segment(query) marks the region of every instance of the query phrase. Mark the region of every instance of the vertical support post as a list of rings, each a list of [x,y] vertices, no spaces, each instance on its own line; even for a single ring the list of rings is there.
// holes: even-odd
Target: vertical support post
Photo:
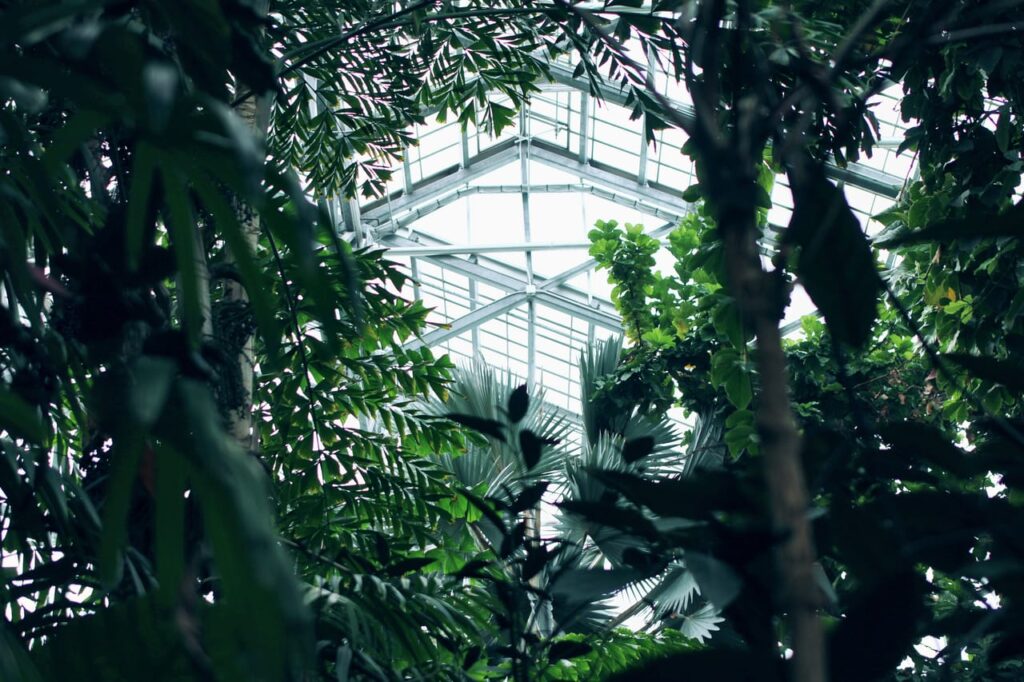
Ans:
[[[529,120],[525,109],[520,112],[520,126],[522,138],[519,148],[521,179],[523,190],[521,194],[523,218],[524,238],[526,244],[531,243],[531,230],[529,188],[530,183],[529,172],[529,132],[528,128]],[[528,343],[527,382],[531,389],[534,385],[536,371],[536,314],[535,303],[531,295],[528,304]],[[532,254],[531,250],[525,250],[527,289],[528,295],[535,289],[533,267]]]
[[[647,118],[645,113],[641,118],[642,125],[641,132],[639,159],[639,165],[637,177],[637,183],[642,186],[646,186],[647,182],[647,171],[649,147],[646,136]]]
[[[461,167],[464,169],[468,168],[471,162],[469,143],[469,139],[467,129],[462,129],[460,138],[462,159]]]
[[[478,285],[475,277],[471,276],[468,279],[469,309],[471,312],[476,310],[478,306]],[[474,358],[480,358],[480,344],[479,325],[472,327],[471,336],[471,340]],[[478,259],[475,255],[470,258],[471,262],[476,263]]]
[[[414,300],[420,300],[420,290],[419,277],[418,260],[415,258],[410,258],[410,268],[412,280]]]
[[[647,117],[645,113],[641,119],[642,124],[639,157],[639,167],[637,177],[637,181],[639,185],[646,186],[647,182],[647,171],[649,148],[646,135],[647,125]],[[646,79],[648,89],[654,89],[655,83],[654,73],[657,66],[656,60],[652,51],[648,51],[647,58],[647,70]]]
[[[365,236],[361,219],[361,211],[358,202],[354,199],[346,199],[341,201],[341,211],[344,222],[349,231],[353,233],[353,246],[358,247],[362,245]]]
[[[411,165],[409,160],[409,156],[411,148],[407,147],[403,152],[403,170],[404,190],[404,194],[408,196],[413,193],[413,186],[411,170]]]
[[[590,95],[585,92],[581,94],[579,141],[578,157],[579,162],[585,164],[589,162],[590,115]]]

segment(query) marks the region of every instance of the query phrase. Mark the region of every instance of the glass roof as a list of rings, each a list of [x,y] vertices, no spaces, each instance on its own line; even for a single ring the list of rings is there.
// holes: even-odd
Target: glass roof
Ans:
[[[576,366],[581,351],[595,340],[621,333],[620,320],[609,300],[610,288],[604,272],[595,272],[586,235],[597,219],[643,224],[649,233],[664,237],[691,208],[681,194],[693,182],[691,161],[679,151],[687,137],[679,130],[658,131],[655,145],[644,144],[641,122],[630,120],[624,93],[610,87],[599,101],[587,94],[587,83],[572,77],[570,66],[552,65],[554,83],[544,86],[520,115],[518,125],[496,137],[471,127],[463,133],[458,122],[421,126],[415,131],[420,145],[408,149],[404,163],[396,168],[387,196],[345,212],[347,226],[362,242],[391,248],[389,257],[406,265],[416,281],[413,293],[432,309],[429,330],[420,341],[465,363],[474,357],[545,387],[551,405],[571,416],[580,412]],[[874,111],[879,121],[880,142],[872,158],[843,169],[830,167],[869,236],[882,228],[872,217],[890,206],[915,167],[912,155],[895,153],[907,124],[900,120],[896,87],[875,98]],[[779,176],[772,194],[771,225],[787,225],[792,204],[785,176]],[[660,73],[653,82],[684,111],[689,107],[683,88]],[[815,309],[805,294],[797,291],[784,321],[792,324]],[[658,258],[659,267],[670,272],[671,257],[664,248]]]

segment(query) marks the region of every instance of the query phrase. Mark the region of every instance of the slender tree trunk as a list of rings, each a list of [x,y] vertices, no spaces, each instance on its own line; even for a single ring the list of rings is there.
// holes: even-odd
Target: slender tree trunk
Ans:
[[[822,596],[814,575],[816,556],[808,514],[809,498],[801,461],[801,441],[790,402],[788,376],[779,325],[783,302],[782,282],[762,267],[756,239],[756,212],[752,201],[720,211],[719,226],[724,242],[726,261],[732,292],[754,329],[757,343],[756,356],[760,387],[756,416],[772,523],[781,540],[776,550],[776,563],[780,585],[779,603],[787,615],[791,637],[795,682],[824,682],[826,675],[824,636],[818,613]]]
[[[193,258],[195,265],[200,308],[202,320],[201,334],[200,338],[204,341],[208,340],[213,336],[211,296],[210,291],[210,274],[206,254],[206,250],[202,232],[197,224],[192,231],[193,243]]]
[[[254,362],[254,337],[250,334],[240,348],[236,361],[239,369],[241,402],[229,416],[229,432],[244,448],[254,451],[259,449],[259,436],[253,422],[253,391],[255,371]],[[251,94],[235,106],[235,111],[253,133],[262,141],[268,133],[270,101],[266,97]],[[241,202],[236,202],[236,211],[245,241],[252,252],[256,252],[261,227],[258,214],[249,206]],[[240,282],[229,280],[226,284],[224,299],[229,302],[249,303],[249,294]],[[266,17],[269,10],[269,0],[253,2],[253,9],[262,17]]]
[[[258,435],[253,426],[254,342],[251,334],[241,346],[236,359],[239,370],[241,403],[229,414],[229,430],[234,438],[245,448],[251,450],[258,450]],[[235,207],[244,238],[252,253],[256,251],[260,229],[259,216],[251,207],[237,200]],[[254,133],[260,135],[264,132],[259,128],[258,102],[256,97],[250,96],[236,106],[236,112]],[[224,301],[248,304],[249,296],[243,285],[236,280],[227,280],[225,289]]]

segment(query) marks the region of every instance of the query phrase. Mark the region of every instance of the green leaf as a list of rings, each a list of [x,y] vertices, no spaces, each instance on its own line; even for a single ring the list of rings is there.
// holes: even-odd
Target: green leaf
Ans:
[[[47,431],[35,408],[28,404],[19,396],[0,386],[0,427],[7,430],[16,437],[20,437],[37,445],[45,445],[47,437]]]
[[[529,405],[529,398],[526,384],[522,384],[515,389],[509,398],[507,408],[509,421],[513,424],[519,423],[526,415]]]
[[[1010,107],[1004,105],[1000,111],[995,132],[995,137],[999,150],[1004,153],[1008,152],[1011,144],[1012,124],[1011,119],[1012,115]]]
[[[62,126],[58,128],[46,150],[43,157],[44,164],[51,173],[55,173],[60,165],[89,137],[101,126],[107,122],[108,118],[105,114],[90,110],[84,110],[75,114]]]
[[[165,168],[162,174],[169,212],[167,223],[171,234],[181,286],[180,299],[183,310],[184,326],[190,345],[198,348],[204,323],[200,288],[199,269],[197,259],[205,258],[205,254],[196,252],[198,237],[189,200],[182,180],[177,173]]]
[[[347,643],[337,648],[335,659],[335,676],[336,682],[348,682],[353,654],[351,646]]]
[[[213,552],[214,564],[222,588],[224,628],[231,629],[233,643],[248,660],[249,667],[260,672],[261,679],[277,682],[295,678],[297,669],[306,664],[312,654],[311,621],[291,560],[284,552],[274,530],[267,476],[255,458],[242,450],[234,440],[223,431],[218,410],[208,387],[193,379],[178,379],[157,435],[160,439],[188,459],[190,481],[200,506],[203,526]]]
[[[694,575],[703,597],[714,605],[715,609],[719,611],[723,610],[731,604],[739,594],[743,586],[742,580],[730,566],[708,555],[699,552],[687,551],[684,557],[685,565]]]
[[[160,587],[161,601],[168,606],[174,605],[179,597],[184,570],[185,550],[185,501],[186,476],[185,463],[181,455],[169,447],[157,446],[154,450],[156,501],[156,521],[155,525],[156,541],[156,574]]]
[[[755,191],[756,196],[755,199],[755,205],[757,208],[768,209],[770,210],[773,206],[770,194],[762,185],[758,184],[757,183]]]
[[[27,651],[21,641],[8,631],[7,623],[2,623],[0,627],[0,679],[24,682],[41,682],[42,678]]]
[[[783,237],[785,242],[800,248],[797,266],[797,274],[812,300],[824,316],[835,339],[855,347],[862,347],[870,338],[873,325],[877,315],[878,298],[882,288],[871,247],[841,190],[826,179],[824,173],[812,173],[803,176],[791,173],[790,178],[794,201],[794,208],[789,226]]]
[[[525,488],[518,496],[513,504],[509,507],[509,511],[513,513],[519,513],[532,508],[540,501],[544,493],[550,485],[548,481],[541,481]]]
[[[929,465],[936,465],[954,474],[969,476],[979,472],[967,454],[955,446],[952,440],[934,426],[919,422],[909,421],[885,424],[879,427],[879,433],[891,447],[889,454],[899,455],[910,466],[918,458]]]
[[[714,309],[712,316],[712,320],[715,330],[720,334],[726,337],[733,346],[738,349],[743,347],[745,343],[745,335],[739,308],[733,299],[729,298],[719,303]]]
[[[522,430],[519,435],[519,444],[521,453],[528,470],[532,470],[540,461],[543,445],[542,440],[530,430]]]
[[[716,352],[712,358],[712,365],[710,377],[713,385],[723,387],[730,402],[739,410],[745,409],[752,401],[753,393],[750,376],[745,368],[743,360],[737,351],[731,348],[723,348]]]
[[[127,424],[121,434],[115,438],[110,454],[111,468],[103,510],[103,528],[100,544],[98,562],[98,571],[101,582],[108,589],[114,588],[121,580],[124,564],[123,549],[127,535],[126,524],[129,506],[140,459],[143,451],[144,439],[141,432]]]
[[[468,414],[454,413],[446,413],[444,416],[449,419],[472,430],[494,438],[502,442],[506,442],[506,438],[504,432],[504,425],[497,421]]]
[[[607,682],[649,682],[653,680],[713,680],[717,682],[751,682],[755,680],[762,681],[782,679],[777,671],[772,670],[780,664],[771,660],[760,660],[745,651],[728,648],[674,653],[663,657],[654,656],[625,671],[609,677]],[[684,676],[680,675],[681,671],[685,671]]]
[[[652,453],[655,446],[655,439],[649,435],[626,441],[623,446],[622,453],[623,459],[628,463],[632,463]]]
[[[589,603],[608,596],[629,584],[647,577],[649,572],[634,569],[614,568],[609,570],[582,568],[571,568],[558,575],[552,588],[552,594],[563,598],[571,604]]]
[[[925,585],[922,579],[911,571],[890,576],[855,594],[829,644],[829,679],[835,682],[860,682],[882,678],[896,668],[923,633],[918,630],[917,621],[923,615]]]
[[[590,653],[593,649],[590,645],[583,642],[567,640],[561,640],[553,643],[550,648],[548,654],[548,658],[552,661],[565,660],[579,657]]]

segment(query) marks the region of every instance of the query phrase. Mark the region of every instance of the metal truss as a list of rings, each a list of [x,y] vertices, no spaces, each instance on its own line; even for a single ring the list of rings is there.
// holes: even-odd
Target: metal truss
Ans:
[[[520,308],[526,307],[528,381],[532,383],[537,372],[536,322],[540,309],[556,310],[587,324],[591,341],[596,327],[621,332],[621,320],[612,303],[569,285],[569,281],[596,268],[596,260],[587,259],[555,275],[543,278],[533,271],[532,252],[542,250],[587,248],[590,243],[544,242],[529,233],[529,196],[544,193],[587,193],[653,217],[662,224],[647,233],[656,237],[668,234],[693,207],[682,198],[682,189],[650,182],[646,176],[648,144],[641,134],[637,174],[603,164],[590,157],[593,135],[591,82],[573,76],[570,67],[554,62],[549,70],[555,83],[581,91],[575,142],[564,146],[529,134],[531,123],[556,123],[521,111],[518,137],[499,142],[472,156],[467,133],[461,133],[459,163],[414,183],[408,159],[403,165],[404,186],[387,197],[361,206],[351,202],[331,207],[356,242],[374,244],[391,249],[392,255],[409,257],[414,283],[414,296],[420,297],[419,264],[426,263],[468,278],[469,313],[406,344],[411,348],[437,345],[464,335],[471,335],[474,354],[480,352],[479,331],[484,324]],[[438,210],[475,195],[518,194],[523,198],[523,241],[487,245],[453,244],[415,231],[416,222]],[[829,163],[826,173],[834,179],[885,197],[897,197],[904,183],[904,179],[854,162],[842,168]],[[553,184],[530,183],[528,161],[534,161],[578,177],[580,182]],[[490,185],[473,184],[488,173],[516,162],[520,164],[522,184]],[[628,94],[607,83],[598,86],[598,99],[629,108]],[[489,256],[511,252],[524,253],[527,267],[516,267]],[[477,291],[481,284],[505,293],[496,300],[481,303]],[[687,103],[673,102],[681,117],[692,119],[694,111]],[[764,245],[770,250],[775,235],[769,230]],[[575,417],[567,409],[551,406],[566,417]]]
[[[567,314],[594,325],[617,332],[621,330],[621,319],[610,301],[592,297],[567,284],[569,280],[597,266],[595,259],[588,259],[558,274],[547,278],[535,275],[531,284],[525,270],[483,257],[477,257],[476,262],[444,253],[428,253],[416,256],[413,261],[421,260],[467,277],[470,282],[487,285],[507,292],[506,296],[456,319],[446,327],[431,332],[408,343],[408,347],[433,346],[470,331],[530,301]],[[421,247],[429,250],[441,248],[442,241],[423,235],[415,235],[415,239],[395,234],[386,236],[379,245],[391,248],[402,249]],[[651,236],[658,237],[665,235],[677,226],[673,221],[648,232]],[[480,247],[477,252],[486,252],[486,247]]]

